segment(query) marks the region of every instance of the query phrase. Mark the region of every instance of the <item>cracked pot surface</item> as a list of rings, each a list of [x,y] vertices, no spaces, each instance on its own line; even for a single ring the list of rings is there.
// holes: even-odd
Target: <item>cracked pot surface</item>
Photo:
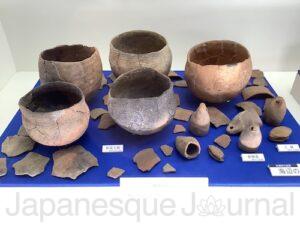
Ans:
[[[191,116],[189,122],[189,128],[192,133],[197,136],[204,136],[209,132],[210,122],[210,118],[206,105],[203,103],[201,103],[197,109]]]
[[[175,143],[177,151],[185,158],[188,159],[193,159],[197,157],[200,153],[201,149],[200,144],[197,140],[196,138],[189,136],[177,136],[176,139]]]
[[[210,118],[210,122],[217,128],[220,126],[227,125],[230,121],[230,120],[225,114],[215,107],[207,107],[208,113]]]
[[[5,176],[7,173],[7,162],[6,158],[0,158],[0,177]]]
[[[261,143],[262,139],[262,134],[258,125],[252,125],[243,130],[239,138],[239,142],[238,145],[240,149],[246,152],[256,152]]]
[[[272,125],[276,126],[280,125],[280,124],[284,118],[286,113],[286,105],[285,101],[283,97],[277,97],[273,98],[269,98],[265,100],[264,110],[263,117],[264,121],[269,124]]]
[[[14,157],[20,155],[25,152],[31,151],[34,147],[35,143],[30,137],[27,136],[16,135],[12,136],[8,136],[2,144],[2,153],[3,153],[9,157]]]
[[[135,154],[134,158],[133,159],[134,163],[136,163],[138,168],[143,172],[145,172],[149,171],[157,164],[161,161],[159,157],[154,151],[152,148],[149,148],[142,150]]]
[[[19,102],[19,106],[22,113],[22,122],[29,136],[35,141],[41,144],[49,146],[60,146],[69,144],[80,138],[86,130],[89,122],[90,112],[85,100],[84,96],[81,90],[72,84],[58,81],[45,84],[39,87],[34,89],[21,98]]]

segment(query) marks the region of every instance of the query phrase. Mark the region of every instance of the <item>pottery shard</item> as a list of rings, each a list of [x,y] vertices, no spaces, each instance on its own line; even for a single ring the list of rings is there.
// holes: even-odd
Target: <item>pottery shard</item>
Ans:
[[[103,77],[102,75],[102,78],[101,85],[99,89],[102,89],[106,84],[107,86],[107,80],[104,75]]]
[[[263,78],[255,78],[253,81],[253,85],[262,86],[267,86],[267,84],[266,80],[262,77]]]
[[[113,83],[116,79],[116,77],[112,72],[109,76],[109,77]]]
[[[263,71],[256,69],[257,70],[252,70],[252,74],[251,77],[256,78],[263,78],[264,76],[264,75]]]
[[[257,125],[252,125],[254,126],[249,126],[248,128],[243,130],[239,138],[239,143],[238,145],[241,150],[248,152],[254,152],[257,150],[261,143],[262,139],[262,135],[260,129],[261,128]]]
[[[197,136],[204,136],[209,132],[210,122],[210,118],[206,105],[203,103],[201,103],[197,109],[191,116],[189,122],[189,128],[191,132],[192,133]]]
[[[168,163],[164,165],[163,168],[163,173],[175,173],[176,171],[176,169],[170,164]]]
[[[123,175],[125,171],[126,170],[120,169],[122,168],[113,167],[108,171],[107,176],[111,178],[116,179]]]
[[[217,161],[222,162],[224,161],[224,155],[223,151],[219,148],[213,145],[209,145],[208,147],[208,151],[210,156]]]
[[[137,165],[137,166],[142,172],[146,172],[151,170],[155,165],[161,161],[157,154],[156,154],[152,148],[149,148],[142,150],[137,153],[136,154],[133,159],[133,160]]]
[[[7,173],[7,165],[6,160],[7,162],[6,158],[0,158],[0,177],[3,176],[5,176]]]
[[[269,89],[263,86],[249,86],[251,87],[247,87],[242,90],[242,95],[245,101],[253,97],[259,96],[270,97],[274,97],[274,96]]]
[[[249,101],[245,101],[243,102],[237,103],[236,106],[243,109],[243,110],[247,110],[254,109],[260,117],[262,115],[262,111],[260,107],[256,104],[253,102]]]
[[[175,96],[176,102],[176,106],[179,106],[180,104],[180,96],[178,94],[174,94]]]
[[[17,135],[22,136],[29,136],[23,125],[19,128]]]
[[[265,122],[271,125],[277,126],[281,123],[285,116],[286,112],[286,104],[284,98],[280,97],[275,97],[277,98],[270,98],[266,99],[265,103],[264,108],[263,118]]]
[[[224,148],[226,148],[230,145],[231,139],[229,135],[225,134],[218,136],[214,141],[215,143]]]
[[[185,121],[189,121],[191,114],[192,116],[193,111],[191,110],[184,109],[180,107],[177,107],[175,112],[174,119]]]
[[[184,132],[186,131],[185,127],[182,125],[176,124],[178,125],[175,125],[173,132],[174,134]]]
[[[108,111],[104,109],[100,108],[96,108],[92,110],[91,109],[90,114],[91,118],[95,120],[96,119],[103,115],[103,114],[108,113]]]
[[[109,98],[108,94],[104,96],[103,99],[103,103],[104,105],[108,105],[108,98]]]
[[[210,122],[216,127],[222,126],[223,125],[227,125],[230,121],[230,119],[223,113],[215,107],[207,107],[208,113],[210,118]]]
[[[168,75],[168,77],[172,80],[179,80],[184,79],[180,76],[175,72],[174,71],[170,71]]]
[[[108,129],[116,124],[115,123],[114,121],[108,113],[106,113],[102,115],[98,126],[99,129]]]
[[[44,172],[45,168],[49,161],[49,158],[41,155],[37,153],[31,152],[30,152],[21,160],[13,164],[13,168],[15,169],[15,174],[18,175],[27,175],[31,177],[34,177]]]
[[[165,156],[171,156],[173,151],[173,147],[172,147],[168,145],[164,145],[160,146],[161,151],[163,152]]]
[[[292,132],[292,129],[288,128],[290,127],[283,126],[279,126],[274,128],[270,131],[269,136],[269,138],[271,141],[280,142],[286,141],[288,139]]]
[[[175,141],[176,149],[184,158],[188,159],[192,159],[196,158],[200,154],[201,148],[200,143],[198,142],[196,138],[189,136],[177,136]]]
[[[15,135],[13,136],[8,136],[2,144],[2,153],[6,154],[9,157],[14,157],[19,155],[25,152],[30,151],[34,148],[35,143],[30,137],[26,136]]]
[[[178,81],[174,81],[173,83],[175,87],[181,87],[186,88],[187,86],[187,82],[184,80],[176,80]]]
[[[98,166],[98,161],[96,157],[80,145],[76,145],[68,148],[56,151],[53,155],[54,165],[52,171],[52,175],[57,177],[64,178],[68,178],[75,179],[81,174],[86,172],[89,168]]]

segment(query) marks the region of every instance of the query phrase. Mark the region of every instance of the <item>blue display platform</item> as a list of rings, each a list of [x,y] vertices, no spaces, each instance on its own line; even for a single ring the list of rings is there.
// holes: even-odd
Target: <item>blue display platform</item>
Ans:
[[[171,157],[164,156],[160,149],[160,145],[167,144],[175,148],[174,143],[177,135],[191,135],[189,132],[177,134],[172,133],[175,124],[182,124],[187,128],[188,123],[180,121],[174,120],[162,131],[156,134],[148,136],[135,136],[116,126],[107,130],[100,130],[97,128],[99,121],[90,120],[88,130],[75,144],[79,144],[83,146],[97,157],[99,162],[99,167],[92,168],[76,180],[67,179],[63,179],[51,176],[53,160],[48,164],[44,173],[38,176],[33,178],[26,176],[15,176],[12,166],[15,162],[23,158],[26,154],[13,158],[7,158],[8,173],[5,177],[0,177],[0,186],[111,186],[119,185],[119,181],[111,179],[106,176],[107,171],[113,166],[125,169],[126,171],[123,177],[208,177],[210,186],[300,186],[300,177],[272,177],[267,166],[270,164],[289,164],[300,163],[300,153],[279,153],[275,147],[276,144],[268,140],[268,134],[272,127],[265,125],[262,127],[263,141],[259,149],[265,156],[267,162],[247,163],[243,163],[240,156],[242,152],[237,147],[238,136],[232,136],[232,141],[229,147],[224,151],[225,155],[225,162],[221,163],[217,162],[210,157],[207,150],[207,146],[213,143],[214,139],[225,132],[225,126],[219,127],[218,129],[211,127],[209,134],[204,137],[197,138],[201,144],[202,150],[198,158],[191,160],[187,160],[183,158],[175,151]],[[154,148],[162,161],[157,165],[148,173],[141,173],[133,162],[132,158],[138,151],[150,147]],[[174,91],[180,95],[181,103],[181,107],[188,109],[195,110],[199,104],[199,100],[194,97],[187,88],[176,88],[175,86]],[[300,127],[288,111],[282,124],[292,128],[293,132],[289,139],[286,143],[300,144]],[[230,102],[216,106],[224,112],[229,118],[233,118],[239,111],[235,106],[236,103],[243,101],[242,96],[238,96]],[[21,124],[21,115],[19,110],[2,135],[0,139],[1,144],[7,136],[16,134]],[[99,107],[107,108],[103,104],[102,97],[107,94],[108,90],[107,85],[89,102],[90,110]],[[102,153],[102,144],[124,144],[124,153]],[[48,157],[52,158],[52,153],[61,148],[51,147],[47,147],[37,144],[34,151]],[[162,168],[167,162],[177,168],[177,172],[172,174],[162,174]],[[263,107],[264,99],[251,99],[261,107]],[[110,72],[106,70],[105,74],[107,77]],[[5,157],[1,152],[0,157]],[[182,70],[179,74],[183,76]],[[275,93],[273,89],[269,86],[270,89]]]

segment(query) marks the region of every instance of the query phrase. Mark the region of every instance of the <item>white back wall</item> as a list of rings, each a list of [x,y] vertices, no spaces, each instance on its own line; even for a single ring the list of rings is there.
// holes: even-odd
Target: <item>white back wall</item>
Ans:
[[[37,70],[37,61],[39,53],[44,49],[61,44],[81,43],[95,46],[99,49],[105,70],[109,68],[108,56],[109,50],[109,43],[112,37],[122,32],[134,29],[147,29],[159,32],[167,38],[173,53],[173,69],[183,69],[185,65],[187,50],[197,43],[214,39],[229,39],[237,41],[245,45],[252,55],[254,66],[266,70],[295,70],[299,68],[300,54],[300,0],[266,0],[262,1],[256,0],[239,1],[233,0],[118,0],[0,0],[0,16],[12,53],[18,71],[28,71]]]

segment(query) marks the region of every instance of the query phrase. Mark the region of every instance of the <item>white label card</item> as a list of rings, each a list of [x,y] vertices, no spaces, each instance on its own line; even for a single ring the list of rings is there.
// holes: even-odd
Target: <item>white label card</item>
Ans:
[[[299,144],[277,144],[277,148],[278,152],[300,152],[300,149]]]
[[[260,153],[250,154],[242,153],[244,154],[241,154],[242,161],[245,162],[264,162],[265,160],[264,154]]]
[[[102,152],[105,153],[112,153],[123,152],[124,146],[122,145],[103,145],[102,148]]]
[[[283,165],[270,165],[268,166],[272,176],[279,177],[291,177],[300,176],[300,168],[299,164],[285,164]]]

